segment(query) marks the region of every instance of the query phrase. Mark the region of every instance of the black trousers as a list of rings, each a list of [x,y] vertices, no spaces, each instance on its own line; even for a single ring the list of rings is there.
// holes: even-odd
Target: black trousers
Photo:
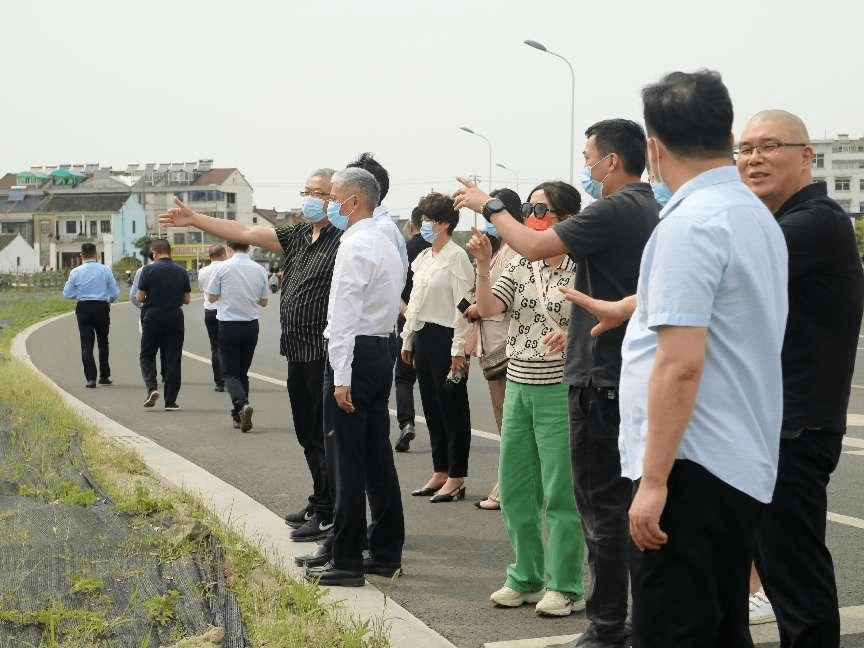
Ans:
[[[97,377],[97,369],[93,353],[94,339],[97,341],[99,358],[99,377],[104,380],[110,377],[109,352],[110,304],[106,301],[91,301],[78,301],[75,311],[79,330],[81,354],[85,377],[86,381],[95,381]]]
[[[426,322],[424,327],[414,334],[414,365],[416,369],[422,404],[432,447],[433,469],[437,472],[445,472],[455,478],[467,476],[471,437],[470,414],[466,380],[454,385],[445,380],[451,365],[451,349],[453,329]]]
[[[581,520],[593,586],[586,599],[586,614],[601,639],[610,643],[622,642],[629,632],[626,626],[630,572],[638,568],[638,552],[630,539],[628,523],[628,511],[633,493],[633,482],[621,475],[618,441],[620,417],[616,388],[578,387],[571,386],[568,395],[571,461],[574,493]]]
[[[309,497],[307,507],[310,513],[316,513],[328,521],[332,516],[332,503],[330,489],[328,483],[324,439],[324,428],[322,416],[322,401],[325,359],[322,357],[308,362],[298,362],[288,361],[288,370],[287,385],[296,437],[303,450],[312,481],[313,491]]]
[[[219,354],[218,340],[219,326],[216,309],[205,309],[204,314],[204,321],[209,340],[211,353],[211,364],[214,381],[215,386],[224,386],[224,381]]]
[[[248,372],[252,362],[257,344],[259,331],[259,324],[257,320],[249,321],[225,321],[219,322],[219,353],[223,374],[225,387],[232,401],[231,415],[235,420],[239,420],[239,410],[248,403],[249,387]]]
[[[832,558],[825,543],[827,504],[827,484],[840,458],[843,430],[821,429],[804,429],[798,437],[781,439],[777,481],[772,501],[763,514],[756,532],[756,564],[766,593],[774,608],[783,648],[835,647],[839,646],[840,629],[837,590]]]
[[[164,401],[166,405],[174,404],[179,393],[181,382],[181,359],[185,332],[183,311],[179,308],[167,310],[157,310],[149,308],[142,310],[141,319],[142,328],[139,361],[142,376],[148,393],[157,389],[155,358],[157,350],[160,354],[164,389]]]
[[[355,340],[354,359],[352,365],[351,396],[356,411],[349,414],[338,408],[333,393],[333,372],[328,361],[324,380],[325,436],[327,459],[334,477],[334,516],[332,559],[336,568],[357,571],[362,570],[362,552],[367,543],[373,557],[384,562],[400,564],[405,534],[402,501],[389,435],[388,399],[392,383],[392,365],[388,337],[358,336]],[[372,522],[366,527],[366,503],[367,497]]]
[[[407,365],[401,361],[401,337],[396,335],[394,351],[394,375],[397,419],[400,430],[408,424],[414,425],[415,421],[414,394],[414,386],[417,379],[416,372],[413,366]],[[401,334],[405,321],[401,314],[397,321],[397,330]]]
[[[748,600],[749,566],[753,531],[764,505],[714,476],[699,464],[686,460],[675,460],[668,480],[668,497],[660,519],[660,527],[668,536],[668,542],[659,550],[646,550],[634,581],[633,648],[728,648],[753,647],[748,624]]]

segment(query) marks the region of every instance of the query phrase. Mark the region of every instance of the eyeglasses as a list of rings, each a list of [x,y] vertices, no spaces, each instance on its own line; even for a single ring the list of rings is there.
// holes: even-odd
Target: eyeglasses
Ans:
[[[733,154],[736,158],[745,157],[749,157],[760,151],[765,155],[773,155],[782,147],[801,147],[808,146],[808,143],[787,143],[770,141],[759,144],[751,144],[747,143],[738,145],[733,148]]]
[[[304,191],[300,191],[300,197],[312,197],[321,199],[325,200],[329,198],[329,194],[327,192],[323,192],[318,190],[310,191],[302,190]]]
[[[544,218],[547,213],[556,213],[556,212],[543,203],[533,203],[527,202],[522,204],[521,209],[522,216],[526,218],[533,214],[534,214],[539,218]]]

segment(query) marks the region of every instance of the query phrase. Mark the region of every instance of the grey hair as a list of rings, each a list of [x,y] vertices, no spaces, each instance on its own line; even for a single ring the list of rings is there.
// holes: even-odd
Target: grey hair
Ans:
[[[331,181],[333,185],[338,185],[347,190],[358,192],[364,196],[367,207],[372,211],[379,205],[380,185],[372,174],[362,168],[351,167],[339,171],[334,174]]]
[[[309,178],[317,177],[321,177],[330,181],[335,172],[335,170],[331,168],[320,168],[312,172],[309,176]]]

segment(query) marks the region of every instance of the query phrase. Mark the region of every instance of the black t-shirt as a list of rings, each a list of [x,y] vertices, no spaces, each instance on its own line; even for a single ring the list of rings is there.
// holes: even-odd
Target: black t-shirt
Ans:
[[[402,292],[401,298],[404,303],[408,303],[413,285],[413,272],[410,267],[410,265],[421,251],[432,246],[420,234],[416,234],[406,242],[406,248],[409,265],[405,286]]]
[[[554,227],[576,265],[575,288],[595,298],[606,300],[617,300],[636,293],[639,267],[644,246],[657,223],[660,206],[655,199],[648,183],[636,183],[625,186],[617,192],[594,202],[579,213]],[[617,387],[620,375],[621,359],[621,347],[626,327],[622,325],[597,337],[591,337],[590,330],[597,322],[593,316],[573,305],[569,328],[564,383],[580,387]]]
[[[845,430],[847,408],[864,304],[864,275],[850,218],[837,203],[828,197],[825,182],[817,182],[802,189],[788,200],[775,215],[786,239],[789,256],[789,311],[782,355],[784,390],[783,436],[796,436],[804,428],[829,428],[841,432]]]
[[[138,286],[140,290],[146,292],[146,298],[142,305],[142,315],[149,310],[167,311],[179,309],[183,304],[184,294],[191,291],[191,285],[186,269],[168,258],[161,258],[142,269]]]

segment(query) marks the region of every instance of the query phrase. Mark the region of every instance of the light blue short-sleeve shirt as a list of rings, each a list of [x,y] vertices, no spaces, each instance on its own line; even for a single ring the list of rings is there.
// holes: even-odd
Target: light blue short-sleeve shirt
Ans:
[[[787,252],[784,238],[772,214],[742,182],[734,165],[705,171],[682,186],[660,214],[661,220],[643,251],[637,294],[637,308],[628,325],[623,345],[620,390],[621,418],[619,440],[623,475],[633,479],[641,477],[648,424],[647,413],[648,384],[657,348],[657,328],[661,326],[707,327],[707,344],[705,362],[694,410],[678,449],[677,458],[691,460],[735,488],[762,502],[770,502],[776,478],[782,411],[781,353],[787,314]]]

